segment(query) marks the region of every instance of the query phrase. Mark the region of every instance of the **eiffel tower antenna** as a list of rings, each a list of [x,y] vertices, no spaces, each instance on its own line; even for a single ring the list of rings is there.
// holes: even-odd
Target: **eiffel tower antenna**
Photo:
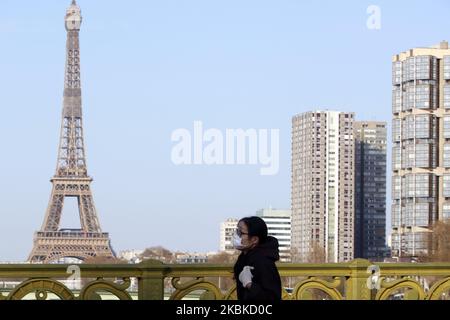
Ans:
[[[109,234],[102,232],[94,204],[91,186],[92,178],[88,176],[84,143],[81,90],[79,33],[82,21],[81,11],[74,0],[72,0],[72,4],[68,9],[66,14],[65,23],[67,34],[65,80],[61,129],[57,163],[55,174],[51,180],[53,187],[45,217],[40,231],[36,232],[34,239],[34,245],[28,261],[35,263],[47,263],[68,257],[73,257],[83,260],[90,257],[99,256],[115,256],[110,244]],[[60,229],[60,223],[64,202],[67,197],[77,198],[80,219],[81,229]]]

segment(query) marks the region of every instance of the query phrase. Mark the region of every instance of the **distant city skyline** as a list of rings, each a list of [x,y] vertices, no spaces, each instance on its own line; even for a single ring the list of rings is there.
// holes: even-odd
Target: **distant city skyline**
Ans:
[[[114,251],[161,245],[171,250],[207,252],[218,249],[218,225],[228,217],[245,217],[264,207],[290,208],[290,143],[291,117],[300,113],[325,107],[345,112],[355,112],[358,119],[389,122],[388,141],[387,195],[391,185],[391,56],[414,47],[428,47],[448,38],[450,23],[446,17],[450,4],[444,0],[416,3],[391,1],[305,2],[291,0],[271,1],[239,1],[153,2],[137,0],[126,3],[78,0],[84,19],[81,34],[83,98],[87,152],[97,210],[103,229],[109,231]],[[24,261],[32,247],[33,232],[41,225],[51,188],[49,181],[54,172],[59,131],[65,49],[64,13],[70,1],[18,1],[0,2],[0,34],[2,38],[0,68],[2,124],[0,128],[2,147],[0,190],[0,261]],[[190,127],[194,121],[202,121],[206,127],[222,129],[280,129],[280,169],[277,175],[262,177],[254,166],[175,166],[171,160],[171,133],[176,129]],[[367,25],[369,5],[380,6],[381,29],[370,29]],[[63,213],[62,227],[75,227],[78,219],[73,209]],[[386,229],[390,230],[390,209],[389,205]]]

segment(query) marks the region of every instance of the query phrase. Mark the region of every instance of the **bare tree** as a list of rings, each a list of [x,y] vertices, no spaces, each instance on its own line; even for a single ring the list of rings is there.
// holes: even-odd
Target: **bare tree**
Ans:
[[[298,248],[292,248],[291,246],[291,259],[292,263],[325,263],[326,261],[326,255],[325,248],[317,241],[312,241],[311,248],[308,255],[307,255],[306,259],[301,256]]]
[[[84,260],[84,264],[127,264],[127,261],[123,259],[116,258],[109,256],[94,256],[96,257],[91,257]]]
[[[293,263],[297,263],[301,262],[300,256],[299,255],[299,251],[298,249],[291,246],[291,262]]]
[[[234,264],[239,256],[239,252],[237,251],[230,253],[223,251],[209,257],[208,260],[208,264]],[[230,277],[224,277],[208,278],[207,280],[212,282],[217,285],[220,290],[224,291],[228,291],[235,283],[235,281],[232,274],[230,274]]]
[[[326,261],[326,254],[325,249],[323,246],[322,247],[318,241],[313,241],[311,249],[308,256],[307,261],[309,263],[325,263]]]
[[[154,247],[146,248],[143,253],[139,256],[142,260],[152,259],[161,261],[165,263],[172,263],[176,262],[175,254],[169,250],[161,246],[156,246]]]
[[[208,259],[208,263],[215,264],[223,264],[234,263],[237,259],[239,255],[239,252],[237,251],[232,253],[228,253],[228,252],[223,251],[209,257]]]
[[[433,225],[432,230],[429,237],[430,241],[430,246],[429,254],[425,256],[420,257],[419,261],[430,262],[450,262],[450,218],[445,221],[438,221]]]

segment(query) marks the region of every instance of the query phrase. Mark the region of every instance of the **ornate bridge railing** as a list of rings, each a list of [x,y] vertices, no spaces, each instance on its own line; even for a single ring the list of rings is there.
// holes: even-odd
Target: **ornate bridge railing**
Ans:
[[[0,265],[0,300],[35,299],[41,300],[50,299],[79,299],[86,300],[106,298],[152,300],[175,299],[205,299],[232,300],[236,298],[231,265],[189,264],[163,264],[157,261],[147,261],[140,264],[118,265],[93,265],[89,264],[75,265]],[[283,299],[290,300],[322,299],[353,300],[415,299],[426,300],[448,299],[450,289],[450,263],[421,264],[417,263],[399,264],[385,263],[373,264],[366,260],[358,259],[348,263],[324,264],[279,264],[278,267],[283,280]]]

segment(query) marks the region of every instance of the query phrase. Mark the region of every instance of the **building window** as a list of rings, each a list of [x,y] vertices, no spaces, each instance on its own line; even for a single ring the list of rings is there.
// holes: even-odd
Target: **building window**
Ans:
[[[415,166],[415,155],[414,144],[410,143],[405,145],[402,150],[402,168],[411,168]]]
[[[397,61],[392,64],[392,71],[393,79],[392,77],[393,85],[398,85],[401,83],[402,77],[402,63],[401,61]]]
[[[430,138],[430,117],[427,115],[417,115],[415,119],[415,123],[416,127],[415,132],[415,137],[418,138]]]
[[[415,59],[415,71],[416,79],[426,80],[435,79],[436,79],[435,71],[436,67],[436,58],[435,58],[431,56],[416,56]]]
[[[425,109],[429,109],[433,107],[432,102],[433,87],[431,85],[427,84],[424,84],[420,85],[416,85],[415,99],[416,97],[415,106],[416,108]]]
[[[401,191],[402,189],[402,197],[404,198],[408,197],[412,197],[411,198],[415,196],[415,192],[414,175],[410,174],[402,177],[402,186]]]
[[[399,176],[393,176],[392,182],[393,186],[392,191],[393,195],[393,199],[400,199],[401,197],[401,177]]]
[[[450,109],[450,86],[449,84],[445,84],[444,87],[444,104],[444,108],[449,109]]]
[[[404,206],[403,210],[403,214],[401,218],[402,220],[402,225],[411,226],[413,223],[414,207],[414,203],[408,203]]]
[[[443,163],[444,167],[449,168],[450,168],[450,143],[445,143],[443,149]]]
[[[415,215],[413,223],[413,225],[418,226],[427,226],[429,225],[429,221],[430,205],[427,203],[416,203],[415,206]]]
[[[394,88],[393,91],[392,99],[394,100],[392,101],[393,107],[393,113],[397,113],[401,112],[402,97],[402,93],[400,88]]]
[[[393,147],[393,153],[392,162],[393,168],[394,170],[398,170],[401,169],[401,150],[399,146]]]
[[[416,174],[415,177],[415,193],[416,197],[429,197],[430,195],[430,175],[428,174]]]
[[[400,206],[396,204],[393,204],[391,208],[392,208],[392,227],[394,228],[399,227],[400,210]]]
[[[450,56],[444,56],[444,60],[443,58],[444,64],[444,79],[446,80],[450,80]]]
[[[444,174],[443,179],[443,196],[446,197],[450,197],[450,174]]]
[[[426,168],[430,166],[430,145],[428,144],[416,144],[415,157],[415,162],[416,162],[415,166],[418,167]]]
[[[401,140],[401,119],[393,119],[392,127],[393,135],[393,142],[397,142]],[[449,128],[450,126],[450,116],[449,118]],[[449,135],[450,133],[450,128],[449,130]]]
[[[413,139],[414,137],[414,124],[415,126],[414,116],[410,115],[410,116],[405,117],[402,122],[402,135],[401,133],[402,139]]]
[[[402,65],[402,70],[403,80],[404,82],[414,80],[415,78],[415,64],[414,57],[410,57],[405,60]]]
[[[405,90],[402,94],[403,95],[402,100],[402,109],[403,111],[407,111],[413,109],[414,107],[414,86],[410,84],[404,86]]]
[[[444,220],[449,219],[450,219],[450,203],[445,203],[443,206],[443,218]]]
[[[450,138],[450,116],[444,116],[444,121],[443,119],[444,125],[444,138]]]

